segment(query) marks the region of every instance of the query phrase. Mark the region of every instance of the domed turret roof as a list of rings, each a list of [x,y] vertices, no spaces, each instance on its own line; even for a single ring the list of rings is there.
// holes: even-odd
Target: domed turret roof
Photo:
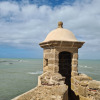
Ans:
[[[60,41],[78,41],[72,32],[68,30],[63,28],[63,23],[62,22],[58,22],[58,28],[52,31],[48,34],[46,38],[43,42],[54,41],[52,40],[57,41],[55,40]]]

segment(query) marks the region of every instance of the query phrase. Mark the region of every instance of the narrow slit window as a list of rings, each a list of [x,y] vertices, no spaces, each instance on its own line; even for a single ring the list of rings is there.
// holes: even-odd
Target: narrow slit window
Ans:
[[[46,66],[48,66],[48,59],[45,59],[46,63]]]

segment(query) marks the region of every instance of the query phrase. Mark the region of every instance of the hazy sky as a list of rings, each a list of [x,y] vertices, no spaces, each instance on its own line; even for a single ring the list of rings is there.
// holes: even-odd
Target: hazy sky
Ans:
[[[81,41],[85,41],[86,42],[83,46],[83,47],[79,49],[79,58],[82,59],[100,59],[100,0],[50,0],[0,0],[0,58],[42,58],[43,53],[42,48],[40,48],[38,44],[43,41],[49,32],[54,29],[58,27],[57,26],[58,21],[63,21],[64,25],[64,28],[68,29],[73,32],[77,39]]]

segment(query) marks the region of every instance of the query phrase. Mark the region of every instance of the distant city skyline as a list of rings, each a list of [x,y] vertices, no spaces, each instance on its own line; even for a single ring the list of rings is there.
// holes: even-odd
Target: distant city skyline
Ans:
[[[100,9],[100,0],[51,0],[0,0],[0,58],[42,58],[43,56],[43,50],[39,45],[40,41],[41,42],[45,39],[49,32],[56,28],[57,28],[57,22],[62,21],[64,25],[63,26],[64,28],[69,30],[72,31],[76,38],[80,41],[85,41],[85,43],[82,48],[79,49],[79,59],[100,59]]]

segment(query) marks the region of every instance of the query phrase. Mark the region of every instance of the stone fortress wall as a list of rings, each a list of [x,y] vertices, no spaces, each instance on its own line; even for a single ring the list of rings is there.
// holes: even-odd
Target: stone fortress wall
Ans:
[[[71,79],[71,88],[74,93],[73,94],[73,98],[74,96],[75,100],[100,100],[100,81],[92,80],[92,78],[84,74],[79,74],[75,76],[72,76]]]
[[[59,61],[57,52],[58,52],[58,50],[56,51],[55,49],[45,49],[44,52],[43,74],[38,77],[38,86],[36,88],[29,91],[11,100],[70,100],[72,99],[68,99],[68,87],[65,83],[65,77],[64,77],[60,74],[58,72],[59,69],[58,69],[57,65]],[[71,96],[73,96],[73,99],[71,100],[100,100],[100,81],[98,81],[92,80],[92,78],[84,74],[80,74],[79,75],[77,66],[78,64],[78,55],[77,50],[70,50],[72,49],[68,50],[74,52],[72,58],[72,65],[73,65],[71,69],[72,69],[71,78],[71,92],[72,90]],[[59,51],[60,52],[61,52],[61,48]],[[48,62],[46,59],[48,59],[49,58]],[[53,66],[55,67],[50,67]],[[54,66],[55,64],[56,66]]]
[[[68,86],[65,84],[64,83],[65,78],[60,75],[61,74],[49,72],[46,72],[44,73],[43,74],[39,76],[38,81],[38,86],[35,88],[17,97],[11,100],[68,100]]]
[[[11,100],[69,100],[68,97],[68,89],[67,85],[64,84],[64,80],[65,78],[60,75],[60,74],[48,72],[45,72],[45,73],[39,76],[38,86],[35,88],[17,97]],[[100,100],[100,81],[96,81],[91,79],[93,78],[86,76],[88,75],[83,74],[79,74],[79,75],[72,76],[71,79],[71,88],[73,92],[72,96],[73,96],[74,99],[71,100]]]
[[[38,85],[36,88],[29,91],[11,100],[100,100],[100,81],[98,81],[92,80],[92,78],[84,74],[82,74],[78,73],[78,49],[81,48],[84,43],[85,42],[78,41],[73,34],[73,33],[68,30],[62,28],[63,23],[61,22],[58,23],[58,28],[51,32],[47,37],[40,45],[44,50],[43,61],[43,74],[38,77]]]

